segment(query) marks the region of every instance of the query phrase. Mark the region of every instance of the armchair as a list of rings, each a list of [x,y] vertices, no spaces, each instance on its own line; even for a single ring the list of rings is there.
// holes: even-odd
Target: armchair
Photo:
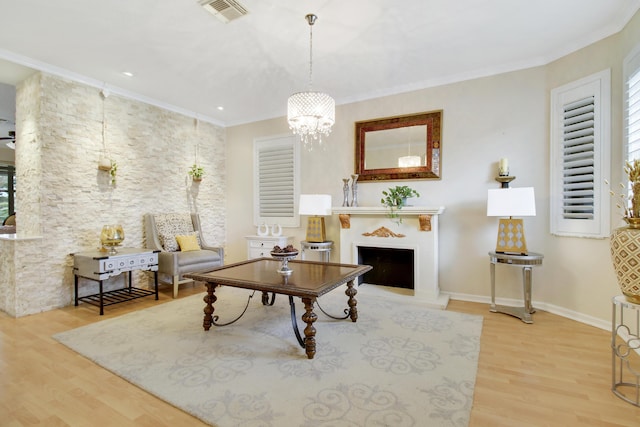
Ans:
[[[145,227],[146,247],[152,249],[160,251],[158,259],[158,274],[166,276],[170,276],[173,287],[173,298],[177,297],[179,284],[191,282],[191,279],[182,279],[182,274],[187,273],[204,271],[223,265],[224,261],[224,251],[222,247],[209,246],[205,241],[201,228],[199,214],[145,214]],[[198,243],[194,250],[180,250],[175,236],[195,236]]]

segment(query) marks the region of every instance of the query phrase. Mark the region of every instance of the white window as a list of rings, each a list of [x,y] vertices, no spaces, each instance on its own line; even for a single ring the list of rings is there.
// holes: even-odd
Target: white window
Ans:
[[[270,225],[277,224],[284,227],[299,227],[298,204],[300,182],[299,159],[299,139],[292,135],[256,139],[254,143],[254,225],[266,224]]]
[[[625,59],[623,66],[624,92],[624,124],[625,128],[624,135],[624,139],[626,147],[624,161],[632,161],[640,158],[640,44]]]
[[[551,95],[551,158],[550,221],[552,234],[563,236],[606,238],[610,233],[610,200],[609,189],[605,182],[609,175],[611,103],[610,98],[610,70],[606,70],[552,90]]]

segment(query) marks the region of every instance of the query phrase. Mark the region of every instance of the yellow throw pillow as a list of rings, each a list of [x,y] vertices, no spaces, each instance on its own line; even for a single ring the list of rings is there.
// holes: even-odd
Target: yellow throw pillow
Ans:
[[[179,235],[175,236],[176,239],[181,251],[195,251],[201,249],[198,243],[197,238],[195,234],[191,235]]]

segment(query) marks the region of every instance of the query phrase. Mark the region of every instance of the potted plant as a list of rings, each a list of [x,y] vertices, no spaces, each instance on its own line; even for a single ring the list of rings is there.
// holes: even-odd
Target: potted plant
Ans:
[[[114,160],[112,159],[110,160],[111,164],[109,171],[109,173],[111,177],[111,184],[115,186],[116,185],[117,167],[118,169],[117,162]]]
[[[396,186],[387,190],[383,190],[381,194],[385,197],[381,198],[381,202],[385,207],[389,208],[389,212],[388,216],[395,222],[398,224],[402,223],[402,219],[398,214],[398,210],[402,209],[403,206],[406,206],[406,199],[413,197],[419,197],[420,195],[417,191],[407,186]]]
[[[204,174],[204,168],[194,163],[188,173],[192,178],[195,181],[201,181]]]

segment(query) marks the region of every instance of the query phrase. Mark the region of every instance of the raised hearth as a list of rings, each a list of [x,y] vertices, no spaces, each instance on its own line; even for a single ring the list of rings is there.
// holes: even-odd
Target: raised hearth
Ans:
[[[340,263],[358,264],[358,252],[360,247],[389,248],[405,249],[412,250],[414,255],[414,285],[413,294],[417,299],[441,308],[446,308],[450,296],[440,293],[438,278],[438,218],[445,211],[444,207],[433,208],[421,207],[404,207],[398,213],[402,218],[402,222],[399,226],[388,217],[388,209],[381,207],[337,207],[332,209],[333,215],[339,215],[341,224],[340,237]]]

